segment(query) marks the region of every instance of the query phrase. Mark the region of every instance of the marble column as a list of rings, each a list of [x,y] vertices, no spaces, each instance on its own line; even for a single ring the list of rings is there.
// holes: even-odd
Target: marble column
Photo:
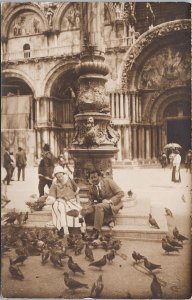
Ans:
[[[113,93],[109,96],[111,96],[111,115],[113,119],[115,117],[114,108],[114,103],[115,105],[114,100],[114,93]]]
[[[41,139],[40,131],[38,129],[36,132],[36,144],[37,150],[36,148],[37,157],[40,158],[41,156],[41,150],[42,146]]]
[[[140,161],[142,158],[142,129],[140,125],[138,128],[138,157]]]
[[[143,162],[145,158],[145,129],[143,125],[141,128],[141,155]]]
[[[117,154],[117,159],[118,161],[122,161],[122,148],[121,133],[121,126],[118,127],[118,132],[120,136],[120,138],[118,142],[118,145],[117,146],[119,150]]]
[[[116,114],[115,112],[115,117],[118,118],[120,117],[119,108],[119,95],[117,92],[115,95],[115,108]]]
[[[152,159],[155,160],[157,155],[157,137],[156,130],[156,126],[153,126],[152,129]]]
[[[123,95],[121,92],[120,97],[120,118],[123,119],[124,119],[124,102]]]
[[[146,159],[149,160],[150,158],[150,131],[149,133],[150,130],[148,125],[146,128]]]
[[[132,123],[135,123],[136,119],[135,121],[135,109],[136,105],[135,100],[135,96],[133,92],[131,93],[132,103]]]
[[[139,116],[139,122],[141,122],[142,115],[141,106],[141,98],[140,95],[138,99],[139,101],[139,105],[138,109],[139,111],[138,110]]]
[[[125,117],[128,121],[129,119],[129,113],[128,100],[128,96],[126,92],[125,94]]]
[[[55,152],[55,145],[54,130],[52,129],[51,128],[49,136],[50,144],[51,149],[54,154]]]
[[[135,126],[132,127],[133,137],[133,158],[136,159],[137,157],[137,127]]]
[[[126,125],[124,128],[124,159],[128,159],[129,157],[129,135],[128,128]]]
[[[133,157],[132,148],[132,134],[131,125],[129,125],[128,128],[128,132],[129,146],[129,158],[131,161]]]

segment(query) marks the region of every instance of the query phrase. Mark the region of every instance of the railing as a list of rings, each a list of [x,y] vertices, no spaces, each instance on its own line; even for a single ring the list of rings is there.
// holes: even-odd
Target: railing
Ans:
[[[80,46],[79,44],[77,45],[70,45],[62,47],[45,48],[43,49],[30,50],[28,54],[28,57],[24,57],[24,51],[23,51],[4,53],[2,57],[4,61],[5,60],[15,60],[24,59],[37,58],[53,56],[68,55],[74,55],[80,53]]]
[[[80,48],[80,44],[74,44],[72,45],[68,45],[60,47],[46,48],[42,49],[38,49],[32,50],[34,49],[28,50],[27,56],[25,52],[26,51],[17,51],[6,53],[1,54],[1,61],[7,61],[14,60],[12,61],[21,60],[26,60],[32,58],[37,58],[54,56],[67,55],[74,55],[80,53],[81,49]],[[110,48],[121,47],[130,47],[134,42],[134,38],[133,36],[131,37],[113,39],[109,39],[106,43],[106,50]]]

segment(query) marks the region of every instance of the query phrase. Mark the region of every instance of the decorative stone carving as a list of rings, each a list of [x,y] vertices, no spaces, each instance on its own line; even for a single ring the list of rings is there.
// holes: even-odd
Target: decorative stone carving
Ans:
[[[30,35],[37,34],[42,32],[42,21],[38,15],[32,12],[26,12],[19,15],[19,16],[15,18],[11,24],[9,32],[9,36],[11,37],[16,36]]]
[[[134,44],[130,50],[126,59],[126,63],[122,73],[122,89],[126,89],[129,78],[128,79],[127,73],[129,72],[131,78],[132,75],[129,71],[134,67],[134,63],[137,58],[141,53],[147,47],[153,42],[157,39],[158,41],[160,36],[162,36],[161,37],[170,35],[171,32],[180,31],[186,31],[190,32],[190,21],[188,20],[175,20],[177,21],[172,21],[156,26],[152,29],[148,31],[140,36],[135,44]]]
[[[190,70],[188,66],[190,65],[190,52],[186,48],[182,49],[178,47],[168,46],[170,47],[165,47],[158,52],[148,60],[144,66],[143,70],[141,72],[141,76],[140,89],[155,89],[161,87],[159,86],[168,88],[179,85],[184,85],[182,84],[190,79]]]
[[[153,28],[155,20],[155,17],[151,4],[147,2],[146,5],[147,16],[147,20],[149,28],[149,29]]]
[[[110,111],[109,103],[107,100],[105,93],[105,89],[102,78],[95,79],[91,78],[87,79],[88,78],[81,78],[80,81],[81,82],[79,91],[78,92],[78,107],[80,112],[92,111],[109,113],[108,112]]]
[[[78,29],[80,28],[80,4],[78,3],[72,3],[69,8],[66,12],[63,18],[61,25],[61,30],[65,30]]]
[[[115,130],[113,121],[110,121],[109,125],[108,125],[106,130],[107,132],[107,139],[112,143],[113,143],[114,146],[117,146],[117,144],[120,138],[120,135],[117,130]]]
[[[50,6],[47,10],[46,14],[48,22],[48,24],[51,28],[53,21],[54,11]]]
[[[84,148],[88,148],[97,147],[102,144],[108,142],[108,138],[107,137],[105,128],[102,122],[98,124],[99,123],[95,124],[95,122],[94,117],[90,116],[89,116],[86,121],[86,122],[81,121],[83,120],[77,121],[76,119],[75,126],[75,133],[73,141],[73,144],[76,145],[82,146]]]
[[[135,3],[131,2],[126,2],[124,6],[124,17],[123,17],[127,26],[129,26],[129,25],[133,28],[134,28],[136,24],[135,9]]]

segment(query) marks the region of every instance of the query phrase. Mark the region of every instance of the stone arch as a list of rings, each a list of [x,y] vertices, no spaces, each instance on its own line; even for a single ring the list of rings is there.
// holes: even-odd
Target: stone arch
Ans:
[[[181,20],[177,20],[164,23],[154,27],[143,34],[142,34],[128,51],[125,55],[118,75],[118,82],[124,90],[133,89],[133,90],[137,88],[136,83],[137,85],[136,79],[142,65],[146,58],[150,56],[153,52],[157,50],[159,46],[156,42],[160,40],[165,43],[166,43],[168,39],[170,43],[171,38],[170,37],[175,34],[182,33],[190,32],[190,20],[185,19]]]
[[[4,15],[4,20],[2,28],[2,36],[6,38],[8,38],[8,36],[9,28],[12,22],[15,18],[17,16],[22,12],[31,11],[38,15],[41,19],[43,24],[43,31],[49,30],[48,29],[48,24],[47,19],[44,13],[37,4],[33,3],[29,4],[27,3],[25,4],[21,3],[16,6],[10,7],[6,12],[5,17]]]
[[[51,89],[56,79],[63,74],[69,71],[73,72],[78,64],[78,63],[74,61],[68,62],[70,61],[62,63],[61,63],[57,65],[50,70],[45,78],[43,83],[43,87],[44,95],[49,97],[51,93]]]
[[[28,84],[28,85],[31,89],[33,93],[35,99],[35,96],[36,98],[34,83],[27,74],[22,71],[21,71],[14,69],[5,69],[7,70],[3,70],[2,73],[5,78],[11,77],[15,77],[20,79],[24,81],[24,82]]]
[[[53,17],[53,26],[56,31],[61,31],[61,29],[62,19],[65,14],[70,7],[76,3],[74,2],[70,2],[66,3],[62,3],[58,8],[55,13]]]
[[[182,100],[183,101],[190,103],[190,97],[191,99],[190,90],[188,89],[185,88],[187,87],[176,87],[178,88],[174,88],[167,90],[163,93],[156,99],[155,103],[151,103],[150,107],[149,108],[148,113],[151,117],[151,121],[153,124],[162,123],[163,123],[163,115],[166,108],[172,103],[177,102]]]
[[[60,30],[61,28],[61,21],[62,17],[65,13],[71,4],[69,3],[62,3],[57,9],[53,17],[53,26],[55,29],[56,30]]]

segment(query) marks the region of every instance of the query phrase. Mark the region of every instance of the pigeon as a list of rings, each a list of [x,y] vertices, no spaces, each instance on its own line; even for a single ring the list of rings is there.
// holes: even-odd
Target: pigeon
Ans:
[[[17,221],[19,225],[22,225],[22,217],[23,215],[21,211],[17,216]]]
[[[109,262],[113,262],[113,260],[115,257],[115,250],[113,249],[108,253],[106,255],[107,259]]]
[[[186,200],[184,194],[183,194],[181,198],[184,203],[186,203]]]
[[[162,238],[162,247],[165,251],[165,252],[169,254],[171,252],[179,252],[178,248],[175,247],[167,243],[166,238]]]
[[[97,261],[95,261],[89,264],[89,266],[92,266],[97,267],[101,269],[102,267],[106,265],[107,259],[106,260],[106,255],[104,255],[103,258]]]
[[[102,279],[102,275],[99,275],[99,276],[96,282],[93,283],[90,295],[90,298],[99,298],[104,287],[103,281]]]
[[[183,248],[183,245],[176,240],[177,239],[171,238],[167,235],[166,234],[166,239],[169,244],[175,247],[182,248]]]
[[[84,243],[82,239],[80,238],[78,238],[75,243],[75,255],[80,255],[82,250],[83,250],[84,246]]]
[[[148,260],[145,256],[144,258],[144,264],[145,268],[146,268],[150,271],[152,272],[153,270],[158,269],[162,269],[161,266],[162,265],[159,265],[152,263],[149,261]]]
[[[10,212],[5,215],[4,216],[6,226],[8,224],[15,224],[13,223],[17,220],[18,214],[19,213],[14,212]]]
[[[71,278],[70,278],[68,273],[66,272],[64,272],[64,280],[65,284],[69,289],[73,290],[81,288],[88,288],[88,285],[84,283],[82,283]]]
[[[155,219],[153,218],[151,214],[149,214],[149,221],[150,225],[156,228],[156,229],[160,229],[160,228],[157,223]]]
[[[28,257],[27,255],[21,255],[17,257],[13,262],[13,264],[15,264],[19,263],[23,264],[24,262]]]
[[[184,240],[188,240],[188,238],[179,233],[178,233],[176,237],[177,240],[183,243]]]
[[[42,264],[45,264],[47,262],[50,255],[50,253],[48,249],[46,248],[47,249],[43,249],[41,256]]]
[[[173,215],[170,209],[166,208],[165,209],[166,215],[172,217],[173,217]]]
[[[53,251],[51,253],[50,259],[53,264],[55,267],[58,266],[63,267],[63,264],[62,264],[60,256]]]
[[[27,223],[26,222],[28,219],[28,214],[30,213],[26,212],[23,218],[23,223]]]
[[[133,193],[130,189],[127,194],[129,197],[132,197]]]
[[[91,262],[94,261],[93,251],[92,250],[89,246],[90,245],[86,244],[85,251],[85,257],[89,259]]]
[[[117,252],[121,247],[121,241],[119,240],[114,240],[112,243],[112,249],[116,250]]]
[[[74,262],[71,256],[69,256],[68,265],[69,269],[75,274],[76,272],[79,273],[83,274],[84,276],[85,271],[81,269],[81,268],[78,264]]]
[[[10,272],[12,276],[12,277],[19,280],[23,280],[24,279],[24,275],[23,274],[18,266],[14,265],[12,259],[10,259],[9,273]]]
[[[177,237],[177,236],[179,233],[179,231],[175,225],[175,228],[173,230],[173,235],[176,239]]]
[[[135,251],[133,251],[132,255],[133,259],[137,262],[136,263],[141,260],[144,259],[144,255],[143,257],[140,253],[138,253]]]
[[[151,290],[153,299],[163,299],[163,296],[161,286],[157,279],[156,275],[154,273],[153,275],[153,279],[151,285]]]

